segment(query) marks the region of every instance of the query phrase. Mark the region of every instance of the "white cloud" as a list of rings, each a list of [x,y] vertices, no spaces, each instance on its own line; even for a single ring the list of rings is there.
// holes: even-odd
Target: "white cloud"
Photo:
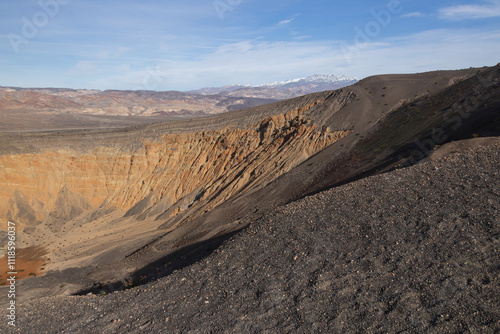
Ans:
[[[295,18],[289,18],[291,19],[284,20],[279,22],[278,25],[285,25],[292,22]]]
[[[473,67],[492,66],[498,63],[498,54],[500,54],[500,39],[498,35],[500,31],[485,32],[465,29],[456,30],[448,29],[426,31],[399,38],[387,39],[387,45],[380,45],[374,44],[353,55],[353,61],[345,67],[344,73],[354,76],[362,77],[368,74],[424,72],[434,70],[448,70]]]
[[[399,17],[403,18],[416,18],[425,17],[426,15],[420,12],[414,12],[410,13],[404,14]]]
[[[300,14],[297,14],[293,16],[288,19],[280,21],[278,24],[278,26],[286,25],[294,21],[299,15]]]
[[[59,54],[75,59],[70,66],[67,62],[54,62],[53,67],[43,66],[44,72],[35,71],[28,84],[20,82],[19,73],[26,70],[9,65],[16,64],[13,60],[7,63],[13,70],[3,75],[3,80],[11,85],[43,87],[49,85],[61,87],[111,89],[189,90],[207,86],[217,86],[229,84],[256,84],[279,81],[319,73],[345,74],[362,78],[370,75],[386,73],[417,72],[442,69],[454,69],[497,64],[500,51],[500,29],[485,31],[469,29],[441,29],[390,38],[377,37],[366,43],[356,43],[351,39],[347,44],[332,40],[313,40],[297,32],[292,34],[288,41],[277,42],[265,41],[265,37],[244,40],[215,38],[203,40],[189,40],[189,45],[176,42],[181,39],[158,40],[168,46],[163,49],[134,47],[116,42],[117,46],[87,43],[83,44],[52,43],[33,41],[28,46],[33,49],[32,54],[48,57]],[[346,58],[345,51],[350,55],[350,61]]]
[[[101,87],[113,87],[121,89],[188,90],[208,86],[231,84],[235,83],[256,84],[309,75],[318,72],[335,72],[334,64],[344,61],[338,44],[331,42],[273,42],[245,41],[221,46],[211,53],[196,60],[188,61],[171,61],[143,67],[138,71],[104,77],[97,83]]]
[[[452,20],[480,19],[485,18],[500,17],[500,0],[488,0],[483,2],[483,4],[475,4],[459,5],[447,7],[443,8],[439,10],[439,16],[441,19]]]
[[[362,78],[370,75],[388,73],[407,73],[465,68],[473,66],[496,65],[500,51],[500,31],[483,32],[474,30],[461,30],[442,29],[427,31],[398,38],[382,39],[376,42],[352,46],[351,61],[347,61],[340,43],[333,41],[310,41],[278,42],[248,41],[223,45],[211,53],[196,60],[188,61],[163,62],[138,71],[104,77],[97,83],[102,87],[125,89],[140,89],[144,82],[148,83],[146,89],[163,90],[186,90],[209,86],[216,86],[230,84],[259,84],[265,82],[271,82],[309,75],[313,73],[326,73],[345,74]]]

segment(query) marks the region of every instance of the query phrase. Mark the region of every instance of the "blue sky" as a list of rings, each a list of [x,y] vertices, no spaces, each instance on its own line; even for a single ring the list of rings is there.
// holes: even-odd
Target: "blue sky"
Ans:
[[[0,6],[0,86],[59,87],[96,89],[128,89],[183,90],[232,84],[260,84],[317,74],[345,74],[361,78],[382,73],[410,73],[441,69],[453,69],[494,65],[500,62],[500,0],[431,1],[427,0],[345,1],[329,0],[184,0],[180,1],[150,0],[25,0],[21,1],[3,1]]]

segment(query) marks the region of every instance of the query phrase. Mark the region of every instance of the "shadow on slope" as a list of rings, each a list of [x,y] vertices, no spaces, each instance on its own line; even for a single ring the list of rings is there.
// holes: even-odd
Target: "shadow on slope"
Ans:
[[[242,229],[218,236],[205,241],[200,242],[184,247],[137,270],[125,279],[106,284],[96,283],[90,288],[81,290],[73,295],[101,294],[102,295],[116,291],[120,291],[132,288],[136,286],[143,285],[169,275],[173,272],[189,266],[202,260],[208,256],[227,240],[244,229]],[[131,257],[137,256],[133,254]],[[130,261],[134,261],[133,257]]]

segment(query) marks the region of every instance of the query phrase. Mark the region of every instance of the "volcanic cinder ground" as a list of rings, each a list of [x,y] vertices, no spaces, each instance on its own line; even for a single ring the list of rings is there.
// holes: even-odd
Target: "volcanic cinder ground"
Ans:
[[[500,329],[500,282],[499,278],[500,254],[499,188],[500,144],[498,140],[490,145],[454,154],[429,163],[365,179],[308,197],[275,210],[256,220],[249,228],[225,242],[215,253],[154,282],[125,291],[102,296],[54,297],[25,304],[19,309],[18,332],[53,333],[57,332],[86,333],[186,333],[229,332],[233,333],[284,332],[390,332],[435,333],[468,332],[494,333]]]
[[[22,332],[205,332],[293,332],[326,331],[419,332],[494,331],[499,329],[498,250],[498,194],[500,67],[371,77],[343,89],[302,96],[294,99],[208,117],[107,129],[95,129],[6,132],[0,134],[0,219],[3,232],[8,220],[16,222],[19,245],[32,262],[18,263],[34,274],[18,283],[18,330]],[[96,295],[65,297],[61,295],[89,293]]]

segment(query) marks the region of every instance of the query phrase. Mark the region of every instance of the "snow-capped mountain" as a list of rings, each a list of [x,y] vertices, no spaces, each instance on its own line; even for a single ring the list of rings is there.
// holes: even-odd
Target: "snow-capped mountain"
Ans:
[[[333,75],[331,74],[323,75],[316,74],[308,77],[292,79],[283,81],[258,85],[234,85],[219,87],[204,88],[193,92],[205,94],[219,94],[237,97],[269,98],[278,99],[285,99],[307,94],[317,92],[337,89],[354,84],[359,79],[345,75]]]
[[[335,84],[349,82],[347,83],[353,82],[357,82],[359,79],[345,75],[340,75],[328,74],[324,75],[316,74],[311,76],[303,78],[291,79],[292,80],[282,81],[268,84],[258,85],[260,86],[279,87],[288,86],[293,84],[304,83],[327,84]]]

